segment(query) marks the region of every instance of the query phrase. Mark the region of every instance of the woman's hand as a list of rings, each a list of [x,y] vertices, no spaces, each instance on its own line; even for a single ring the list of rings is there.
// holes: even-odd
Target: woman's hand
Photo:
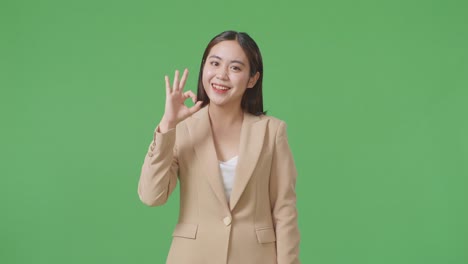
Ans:
[[[179,72],[180,71],[176,70],[172,88],[170,86],[169,76],[165,75],[166,91],[166,95],[165,112],[160,124],[159,125],[159,132],[163,133],[173,128],[180,122],[184,120],[201,109],[202,101],[196,102],[196,96],[191,90],[184,92],[183,91],[188,74],[188,69],[185,69],[181,80],[179,82]],[[190,97],[195,105],[189,108],[184,104],[185,100],[189,98]]]

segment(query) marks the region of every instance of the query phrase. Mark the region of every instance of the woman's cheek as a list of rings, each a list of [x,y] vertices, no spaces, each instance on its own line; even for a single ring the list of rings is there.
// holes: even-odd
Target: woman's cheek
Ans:
[[[211,79],[211,78],[213,75],[213,71],[210,69],[205,69],[204,71],[204,75],[207,79],[207,80]]]

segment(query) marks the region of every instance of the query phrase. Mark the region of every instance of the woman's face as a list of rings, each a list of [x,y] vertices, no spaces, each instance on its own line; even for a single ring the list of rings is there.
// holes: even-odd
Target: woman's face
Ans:
[[[240,106],[241,101],[245,90],[253,87],[260,74],[250,77],[249,61],[243,50],[236,40],[228,40],[219,43],[212,47],[206,59],[203,70],[203,75],[202,79],[205,92],[210,99],[210,103],[222,106]]]

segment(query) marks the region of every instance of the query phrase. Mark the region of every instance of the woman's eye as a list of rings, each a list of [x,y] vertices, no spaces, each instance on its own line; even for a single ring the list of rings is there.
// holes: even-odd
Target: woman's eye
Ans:
[[[214,61],[213,60],[210,64],[213,66],[218,66],[219,65],[218,62]]]
[[[241,69],[239,67],[235,66],[234,66],[231,68],[235,71],[239,71]]]

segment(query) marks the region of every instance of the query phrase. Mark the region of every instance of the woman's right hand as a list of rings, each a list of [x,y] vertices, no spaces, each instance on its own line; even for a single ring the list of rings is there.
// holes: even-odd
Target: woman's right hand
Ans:
[[[165,112],[160,124],[158,125],[159,132],[163,133],[173,128],[180,122],[184,120],[201,109],[202,101],[196,102],[196,96],[191,90],[184,92],[183,91],[188,74],[188,69],[185,69],[181,79],[179,82],[179,71],[176,69],[175,74],[172,88],[171,89],[169,78],[167,75],[165,76],[166,90],[166,95]],[[190,97],[195,105],[189,108],[184,104],[185,100],[189,98]]]

